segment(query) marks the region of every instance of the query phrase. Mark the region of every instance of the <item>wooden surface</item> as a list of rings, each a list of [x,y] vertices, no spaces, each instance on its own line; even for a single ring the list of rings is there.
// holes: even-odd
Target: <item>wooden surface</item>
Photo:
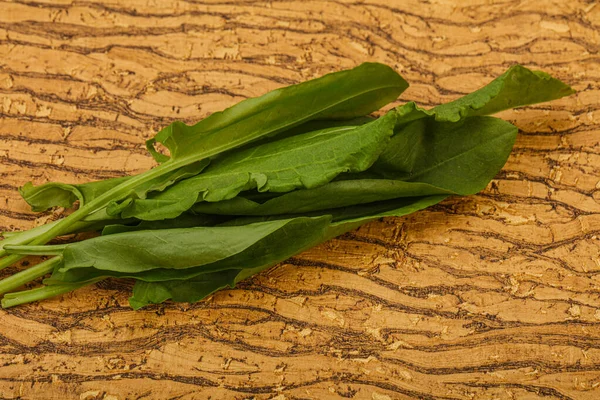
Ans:
[[[589,1],[381,1],[192,1],[41,0],[0,2],[0,230],[28,228],[53,216],[32,214],[16,192],[27,180],[81,182],[139,172],[154,165],[141,144],[158,129],[179,118],[191,123],[244,98],[373,59],[393,66],[412,84],[400,100],[415,100],[423,106],[434,106],[480,87],[516,62],[549,72],[575,87],[579,94],[559,101],[501,114],[522,131],[506,167],[481,195],[453,199],[405,218],[390,218],[371,224],[296,257],[234,290],[224,291],[199,304],[168,304],[134,312],[127,305],[130,283],[110,281],[49,302],[0,311],[0,398],[23,399],[410,399],[600,399],[600,5]]]

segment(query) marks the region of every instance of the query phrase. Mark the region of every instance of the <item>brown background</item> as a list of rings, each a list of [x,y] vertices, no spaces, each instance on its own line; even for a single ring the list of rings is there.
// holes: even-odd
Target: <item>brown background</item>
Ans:
[[[140,172],[154,165],[142,142],[161,127],[179,118],[190,123],[243,99],[369,60],[390,64],[413,85],[401,97],[429,107],[475,90],[516,62],[552,73],[579,90],[574,97],[501,114],[520,128],[520,136],[505,168],[481,195],[453,199],[405,218],[390,218],[369,225],[298,256],[234,290],[223,291],[198,304],[168,304],[134,312],[127,305],[130,283],[109,281],[54,300],[0,312],[0,398],[34,399],[410,399],[600,399],[600,54],[600,5],[587,1],[344,1],[161,1],[0,1],[0,230],[29,228],[52,217],[32,214],[15,189],[29,180],[82,182]]]

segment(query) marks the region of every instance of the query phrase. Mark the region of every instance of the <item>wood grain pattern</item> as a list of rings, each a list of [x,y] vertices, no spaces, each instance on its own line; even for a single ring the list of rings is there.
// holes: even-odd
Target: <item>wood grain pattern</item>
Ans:
[[[592,1],[443,0],[430,2],[367,0],[361,1],[147,0],[40,0],[0,2],[0,200],[0,230],[26,229],[56,216],[32,214],[15,189],[29,180],[81,182],[139,172],[154,165],[141,144],[158,129],[176,119],[193,122],[242,99],[368,60],[388,63],[412,84],[399,101],[413,100],[430,107],[480,87],[515,62],[547,71],[572,85],[579,93],[566,99],[501,114],[520,128],[519,139],[506,167],[482,194],[455,199],[405,218],[387,218],[319,246],[239,286],[197,304],[168,304],[134,312],[126,305],[130,282],[108,281],[52,301],[0,311],[0,398],[15,399],[434,399],[599,399],[600,387],[600,5]]]

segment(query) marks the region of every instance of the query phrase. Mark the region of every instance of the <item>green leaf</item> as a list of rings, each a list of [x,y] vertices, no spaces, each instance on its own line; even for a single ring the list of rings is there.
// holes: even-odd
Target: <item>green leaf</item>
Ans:
[[[459,123],[437,122],[431,118],[418,120],[399,128],[384,152],[374,166],[367,173],[339,175],[343,179],[312,189],[295,191],[261,201],[254,201],[243,196],[213,203],[199,202],[192,207],[193,212],[226,215],[277,215],[312,212],[403,197],[438,195],[468,195],[481,191],[504,165],[513,145],[517,131],[511,124],[491,117],[472,117]],[[382,176],[389,179],[372,179]]]
[[[53,182],[37,186],[29,182],[19,189],[20,194],[28,204],[32,207],[32,211],[38,212],[45,211],[53,207],[59,207],[70,208],[78,199],[82,205],[113,188],[127,181],[131,178],[127,176],[79,184],[68,184]],[[132,196],[134,198],[145,198],[146,193],[153,191],[161,191],[172,184],[180,180],[200,173],[209,164],[207,159],[198,164],[182,168],[165,177],[159,177],[136,189]],[[337,127],[347,127],[358,126],[374,121],[372,117],[363,116],[348,120],[313,120],[288,130],[278,135],[278,139],[289,137],[313,131]],[[111,202],[110,206],[112,216],[121,210],[122,203]],[[270,141],[266,140],[244,147],[253,147]]]
[[[399,116],[397,124],[401,125],[417,119],[431,117],[438,121],[456,122],[467,117],[488,115],[516,107],[545,102],[561,98],[575,93],[571,87],[541,71],[532,71],[519,65],[513,65],[505,73],[480,89],[451,102],[440,105],[430,110],[421,109],[414,102],[410,102],[398,108]]]
[[[55,206],[60,207],[68,208],[72,206],[74,202],[78,200],[83,201],[83,196],[76,186],[67,184],[57,183],[49,183],[35,187],[31,182],[27,182],[24,186],[20,187],[19,191],[24,200],[30,205],[33,211],[37,212],[44,211]]]
[[[182,269],[209,264],[225,259],[239,253],[253,245],[262,238],[266,237],[280,229],[286,229],[287,224],[292,224],[293,220],[277,220],[258,224],[249,224],[242,229],[238,227],[205,227],[126,232],[122,233],[98,237],[66,245],[63,255],[63,263],[59,269],[61,273],[77,268],[93,267],[98,270],[113,271],[130,274],[157,268]],[[311,219],[308,219],[302,223],[308,224]]]
[[[384,217],[401,217],[426,208],[436,204],[442,201],[448,197],[447,195],[432,195],[430,196],[400,198],[372,203],[363,204],[342,208],[343,212],[338,213],[333,216],[332,231],[328,234],[333,235],[341,230],[342,233],[368,222]]]
[[[277,134],[275,140],[279,140],[293,136],[326,129],[340,127],[354,127],[363,125],[374,121],[376,118],[369,116],[363,116],[350,119],[325,119],[311,120],[302,124],[283,131]],[[267,138],[249,143],[236,149],[236,151],[244,150],[251,147],[256,147],[263,144],[272,142],[275,138],[267,137]]]
[[[253,245],[233,256],[202,266],[183,269],[163,268],[151,269],[133,274],[120,272],[119,268],[109,271],[92,268],[81,268],[71,269],[64,273],[57,272],[44,283],[63,285],[67,282],[86,282],[106,276],[131,277],[138,279],[130,303],[136,309],[151,303],[160,303],[169,299],[182,302],[195,302],[224,287],[234,287],[236,283],[268,268],[296,254],[330,238],[337,236],[366,222],[385,216],[402,216],[419,210],[443,200],[444,196],[429,196],[420,198],[406,198],[346,208],[345,212],[339,213],[338,217],[344,214],[345,219],[330,224],[330,217],[310,218],[303,217],[287,220],[285,226],[258,240]],[[251,225],[236,225],[240,231],[247,231]],[[264,221],[255,224],[268,224],[273,221]],[[110,258],[112,254],[105,256]]]
[[[179,228],[206,227],[214,226],[225,221],[228,217],[216,215],[202,214],[197,214],[185,213],[176,218],[163,220],[151,221],[146,221],[132,220],[132,223],[125,225],[122,220],[116,221],[112,224],[104,226],[102,230],[102,235],[110,235],[118,233],[146,230],[174,229]]]
[[[147,147],[158,162],[164,162],[169,158],[155,151],[154,145],[157,142],[161,143],[169,150],[171,159],[196,158],[197,154],[208,152],[217,154],[255,140],[270,136],[314,119],[349,119],[366,115],[395,100],[409,85],[391,68],[382,64],[372,63],[364,63],[354,69],[328,74],[320,78],[276,90],[259,97],[245,100],[224,111],[215,113],[191,127],[177,121],[161,131],[152,139],[147,142]]]
[[[213,272],[208,272],[200,268],[194,268],[182,271],[178,274],[168,274],[172,271],[162,271],[164,275],[156,275],[157,270],[148,273],[155,274],[154,278],[176,277],[177,279],[158,281],[150,281],[138,280],[134,287],[133,295],[129,300],[132,308],[137,309],[149,304],[158,304],[170,299],[177,302],[197,302],[219,290],[227,287],[234,288],[236,283],[264,270],[302,251],[296,248],[284,256],[272,260],[268,263],[260,265],[261,260],[250,257],[245,257],[246,262],[242,264],[247,268],[240,269],[229,269]],[[444,196],[431,196],[417,199],[402,199],[392,207],[390,203],[387,210],[381,210],[367,217],[359,217],[341,222],[330,224],[326,231],[324,238],[334,237],[355,228],[364,223],[385,216],[402,216],[424,208],[443,200]],[[151,277],[146,274],[145,278]],[[228,265],[235,265],[233,262]],[[268,247],[263,250],[267,251]]]
[[[297,215],[249,217],[242,217],[229,221],[221,226],[232,227],[236,226],[242,229],[249,224],[256,223],[264,223],[286,217],[291,222],[282,230],[278,231],[258,242],[253,246],[231,258],[200,268],[191,268],[172,275],[172,271],[154,270],[134,277],[145,280],[185,279],[207,271],[213,271],[239,268],[256,270],[267,268],[315,245],[344,233],[370,221],[387,216],[393,216],[400,217],[417,211],[438,203],[448,197],[444,195],[397,198],[390,200],[355,205],[318,212],[306,213],[301,216]],[[312,230],[305,226],[307,217],[311,218]],[[294,238],[291,242],[290,237]]]
[[[309,241],[302,247],[293,248],[294,241],[279,240],[274,236],[266,239],[262,245],[254,249],[254,254],[239,253],[240,263],[236,264],[237,260],[223,260],[228,262],[220,264],[222,268],[238,265],[245,268],[219,270],[215,268],[192,268],[175,273],[171,270],[152,270],[142,276],[138,276],[130,302],[131,308],[138,309],[149,304],[158,304],[170,299],[177,302],[196,302],[219,290],[227,287],[234,288],[236,283],[264,270],[312,246]],[[353,218],[333,223],[323,232],[322,241],[337,236],[357,227],[366,222],[385,216],[403,216],[437,203],[445,198],[445,196],[428,196],[421,198],[408,198],[396,200],[395,204],[389,203],[383,206],[361,206],[363,212],[372,213],[367,216],[363,215],[359,217],[355,214]],[[268,256],[269,249],[279,249],[279,243],[292,247],[287,252],[280,252],[277,257]]]
[[[189,233],[201,238],[219,231],[217,238],[234,231],[241,235],[248,235],[246,239],[254,241],[244,249],[223,249],[229,252],[229,256],[210,263],[203,263],[193,264],[186,268],[181,268],[189,260],[182,260],[182,256],[172,256],[173,265],[159,268],[147,268],[137,271],[131,271],[131,268],[123,268],[119,265],[124,261],[110,254],[104,255],[105,260],[113,262],[110,270],[81,266],[73,267],[71,260],[65,258],[61,266],[46,283],[82,282],[99,277],[128,277],[146,281],[183,280],[205,273],[234,269],[263,269],[282,261],[327,239],[328,228],[331,218],[328,214],[311,218],[302,216],[293,218],[257,222],[234,227],[229,226],[210,229],[201,228]],[[267,234],[257,234],[258,228],[280,226]],[[138,232],[140,239],[144,238],[144,232]],[[86,251],[82,247],[74,251]],[[162,231],[158,231],[158,235],[162,235]],[[170,240],[167,235],[162,237]],[[228,243],[222,243],[224,248]]]
[[[240,216],[226,221],[216,226],[243,226],[248,224],[285,219],[296,218],[300,216],[311,217],[315,217],[327,215],[331,218],[332,226],[338,223],[342,224],[346,222],[365,222],[385,216],[401,216],[408,212],[413,212],[437,203],[448,197],[448,195],[431,195],[429,196],[407,197],[401,197],[369,203],[349,205],[349,206],[318,211],[307,212],[300,214],[267,215],[259,216]],[[329,238],[332,237],[328,232],[325,236]],[[397,214],[386,214],[397,211]]]
[[[120,177],[91,182],[83,184],[66,184],[53,182],[37,186],[32,185],[30,181],[18,190],[27,203],[31,206],[33,211],[44,211],[55,206],[67,208],[72,207],[75,201],[79,200],[81,208],[90,201],[108,191],[128,181],[131,177]],[[207,159],[183,167],[133,188],[130,198],[144,198],[148,192],[155,191],[160,191],[178,181],[198,174],[209,164],[209,160]]]
[[[387,179],[350,179],[331,182],[327,184],[313,189],[293,191],[267,200],[263,202],[257,202],[241,196],[228,200],[210,203],[206,202],[196,203],[191,210],[196,213],[217,215],[260,216],[295,214],[303,214],[318,211],[323,211],[356,205],[370,203],[404,197],[414,197],[443,194],[449,195],[458,193],[424,183],[399,181]]]
[[[191,303],[199,301],[219,290],[227,288],[234,288],[237,283],[269,267],[270,266],[262,266],[258,268],[234,269],[197,275],[186,280],[169,280],[157,282],[147,282],[138,280],[134,286],[132,297],[129,298],[129,302],[134,311],[150,304],[159,304],[167,300],[171,299],[176,302],[187,302]]]
[[[109,224],[122,224],[132,222],[129,220],[117,219],[107,214],[104,209],[99,211],[90,215],[86,218],[71,225],[68,230],[65,230],[64,234],[70,234],[100,230]],[[19,232],[11,235],[3,240],[0,241],[0,252],[4,252],[4,247],[7,245],[23,245],[28,243],[40,235],[48,231],[61,222],[57,220],[45,224],[37,226],[28,230]]]
[[[235,280],[240,271],[238,270],[230,270],[221,272],[202,274],[188,280],[181,280],[157,282],[151,282],[137,281],[134,287],[132,297],[128,300],[131,306],[135,311],[149,304],[159,304],[169,299],[179,302],[196,302],[221,289],[228,287],[235,287]]]
[[[204,173],[182,181],[147,199],[133,201],[128,207],[120,211],[123,218],[133,217],[146,220],[173,218],[188,210],[198,201],[216,202],[233,198],[242,191],[256,189],[260,192],[286,192],[300,188],[313,188],[324,184],[344,172],[361,172],[370,167],[384,149],[392,134],[396,116],[394,111],[381,118],[358,127],[350,126],[337,127],[296,135],[236,152],[214,160]],[[109,208],[109,214],[117,214]]]
[[[170,181],[169,175],[182,168],[211,159],[225,152],[274,135],[315,119],[330,118],[350,119],[365,115],[396,98],[408,85],[398,74],[385,65],[367,63],[351,70],[330,74],[321,78],[277,90],[255,99],[249,99],[221,113],[217,113],[190,128],[182,123],[174,123],[159,134],[147,144],[156,157],[164,161],[165,157],[158,156],[152,143],[161,142],[171,151],[171,158],[158,167],[131,177],[125,181],[106,190],[91,200],[84,199],[84,205],[48,230],[31,240],[31,244],[42,244],[70,230],[71,225],[108,206],[114,214],[127,207],[135,195],[146,192],[147,183]],[[61,197],[53,194],[52,198],[62,204],[71,201],[72,197],[65,198],[64,193]],[[0,261],[0,269],[10,265],[15,258]],[[47,207],[52,201],[39,201],[39,208]]]
[[[463,195],[473,194],[482,190],[504,165],[514,144],[518,130],[512,124],[493,117],[471,117],[456,123],[437,121],[431,118],[417,120],[398,128],[396,133],[385,150],[370,171],[379,173],[383,178],[426,183],[451,192]]]

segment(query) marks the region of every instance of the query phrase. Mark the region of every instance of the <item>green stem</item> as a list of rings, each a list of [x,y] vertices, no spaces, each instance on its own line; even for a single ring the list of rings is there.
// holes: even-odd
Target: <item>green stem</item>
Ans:
[[[0,236],[4,237],[6,239],[13,237],[22,233],[22,231],[3,231],[5,232],[0,232]]]
[[[4,240],[0,241],[0,258],[10,253],[5,248],[10,245],[26,245],[36,238],[48,231],[59,223],[61,220],[57,220],[44,225],[41,225],[25,231],[23,231],[5,238]],[[81,221],[73,226],[72,228],[62,234],[71,233],[77,230],[85,230],[86,228],[95,227],[100,221],[92,220],[94,221]],[[6,257],[0,259],[0,270],[1,270],[13,264],[24,257]]]
[[[61,255],[63,252],[67,245],[63,244],[64,245],[7,245],[3,247],[9,254],[28,255]]]
[[[3,294],[19,287],[53,271],[54,267],[62,261],[62,257],[58,256],[45,261],[30,268],[21,271],[1,281],[0,282],[0,294]]]
[[[72,226],[89,215],[103,208],[111,201],[117,201],[127,196],[136,187],[169,172],[173,171],[192,162],[197,161],[194,159],[184,159],[177,161],[168,161],[155,168],[133,177],[120,185],[116,186],[90,201],[68,216],[52,223],[35,228],[28,235],[28,231],[24,232],[14,237],[15,241],[11,241],[10,239],[0,242],[0,257],[8,252],[3,249],[3,245],[12,244],[19,244],[42,245],[58,236],[68,233]],[[7,257],[0,259],[0,270],[5,268],[13,264],[24,257],[16,255],[12,255]],[[207,152],[208,156],[214,155]],[[204,156],[199,159],[206,158]]]
[[[74,284],[49,285],[29,290],[11,293],[5,295],[1,302],[2,308],[7,308],[32,302],[46,299],[70,292],[85,286],[98,282],[100,280],[94,280],[86,282]]]
[[[68,216],[58,221],[58,223],[32,240],[29,245],[41,245],[46,243],[55,237],[65,233],[72,225],[98,210],[104,207],[111,201],[117,201],[122,199],[128,195],[133,189],[140,185],[167,173],[177,169],[190,163],[192,161],[184,159],[179,161],[168,161],[155,168],[133,177],[120,185],[116,186],[95,198]]]
[[[5,256],[8,252],[4,251],[4,246],[9,245],[16,245],[27,244],[36,237],[48,230],[54,225],[58,224],[58,221],[53,221],[53,222],[35,227],[26,231],[19,232],[18,234],[12,235],[8,237],[5,236],[4,240],[0,241],[0,257]],[[0,259],[0,269],[9,266],[10,264],[5,265],[4,261]]]

